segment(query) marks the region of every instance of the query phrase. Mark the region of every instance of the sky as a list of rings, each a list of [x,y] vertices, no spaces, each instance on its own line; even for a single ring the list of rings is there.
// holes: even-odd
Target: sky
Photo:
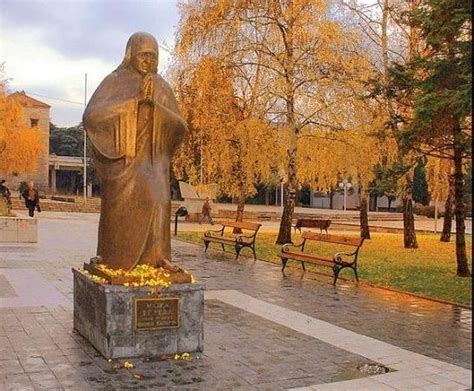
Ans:
[[[100,82],[121,63],[129,36],[138,30],[152,33],[163,47],[173,48],[174,36],[179,20],[176,0],[0,0],[0,63],[5,63],[5,70],[11,92],[24,90],[28,95],[51,105],[51,122],[58,126],[74,126],[80,122],[84,108],[85,88],[85,75],[87,72],[87,98],[91,96]],[[159,73],[163,73],[170,59],[170,54],[161,48],[160,53]]]

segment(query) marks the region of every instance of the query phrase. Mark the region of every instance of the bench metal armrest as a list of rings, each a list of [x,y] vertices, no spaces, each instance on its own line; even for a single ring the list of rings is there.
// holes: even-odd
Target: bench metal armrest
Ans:
[[[204,232],[204,236],[206,237],[213,236],[217,236],[212,234],[219,233],[222,237],[225,227],[225,225],[223,225],[221,229],[217,230],[209,230]]]
[[[289,248],[301,248],[301,251],[303,251],[303,247],[305,243],[305,241],[303,241],[299,244],[287,243],[282,246],[282,252],[287,252],[291,249]]]
[[[241,238],[251,239],[255,237],[256,235],[256,231],[255,233],[251,235],[247,235],[239,234],[238,236],[239,240]]]
[[[240,236],[236,236],[235,239],[236,243],[246,244],[245,239],[246,237],[247,239],[247,237],[243,235],[238,235]]]
[[[255,242],[256,233],[252,234],[254,235],[243,235],[241,234],[235,237],[236,242],[238,242],[244,244],[250,244]]]
[[[358,250],[354,251],[356,252],[350,253],[340,252],[336,253],[333,257],[334,262],[337,264],[352,264],[356,263]],[[344,261],[345,256],[346,257],[354,257],[354,259],[350,262]]]

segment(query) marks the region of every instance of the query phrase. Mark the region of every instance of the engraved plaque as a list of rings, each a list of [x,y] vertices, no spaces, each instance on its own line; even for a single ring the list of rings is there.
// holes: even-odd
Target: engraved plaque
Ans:
[[[175,328],[179,327],[179,298],[169,297],[163,298],[152,298],[134,299],[134,323],[135,329],[140,330],[158,329]]]

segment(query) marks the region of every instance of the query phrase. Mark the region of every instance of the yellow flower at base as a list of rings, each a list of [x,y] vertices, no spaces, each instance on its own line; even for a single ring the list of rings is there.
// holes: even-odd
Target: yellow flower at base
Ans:
[[[92,274],[85,270],[79,270],[80,272],[93,281],[100,284],[106,284],[107,282],[107,280],[98,276]]]
[[[192,357],[190,353],[184,352],[186,353],[179,354],[175,354],[174,359],[174,360],[178,360],[191,361],[192,359]]]
[[[123,283],[123,285],[127,287],[131,286],[136,287],[146,286],[154,288],[159,287],[169,287],[171,284],[170,273],[166,270],[162,268],[158,268],[144,264],[138,265],[130,271],[128,271],[121,269],[113,269],[104,264],[99,264],[97,267],[105,273],[113,277],[117,277],[128,278],[135,281]]]
[[[172,283],[172,276],[167,269],[157,268],[146,264],[138,265],[130,271],[119,269],[113,269],[104,264],[98,264],[97,268],[104,273],[111,277],[127,280],[129,282],[124,282],[122,286],[129,287],[140,287],[144,286],[154,288],[168,288]],[[96,276],[84,270],[80,270],[82,273],[95,282],[102,284],[106,284],[108,283],[106,279]],[[196,279],[189,273],[191,277],[191,283],[195,283]]]

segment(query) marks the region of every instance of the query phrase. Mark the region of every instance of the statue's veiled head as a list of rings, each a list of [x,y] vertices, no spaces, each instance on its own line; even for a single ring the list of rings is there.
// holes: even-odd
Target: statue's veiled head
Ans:
[[[158,61],[158,44],[155,38],[151,34],[143,32],[137,32],[130,37],[127,43],[125,57],[120,67],[120,68],[125,67],[129,68],[131,67],[143,75],[150,73],[157,73]]]

